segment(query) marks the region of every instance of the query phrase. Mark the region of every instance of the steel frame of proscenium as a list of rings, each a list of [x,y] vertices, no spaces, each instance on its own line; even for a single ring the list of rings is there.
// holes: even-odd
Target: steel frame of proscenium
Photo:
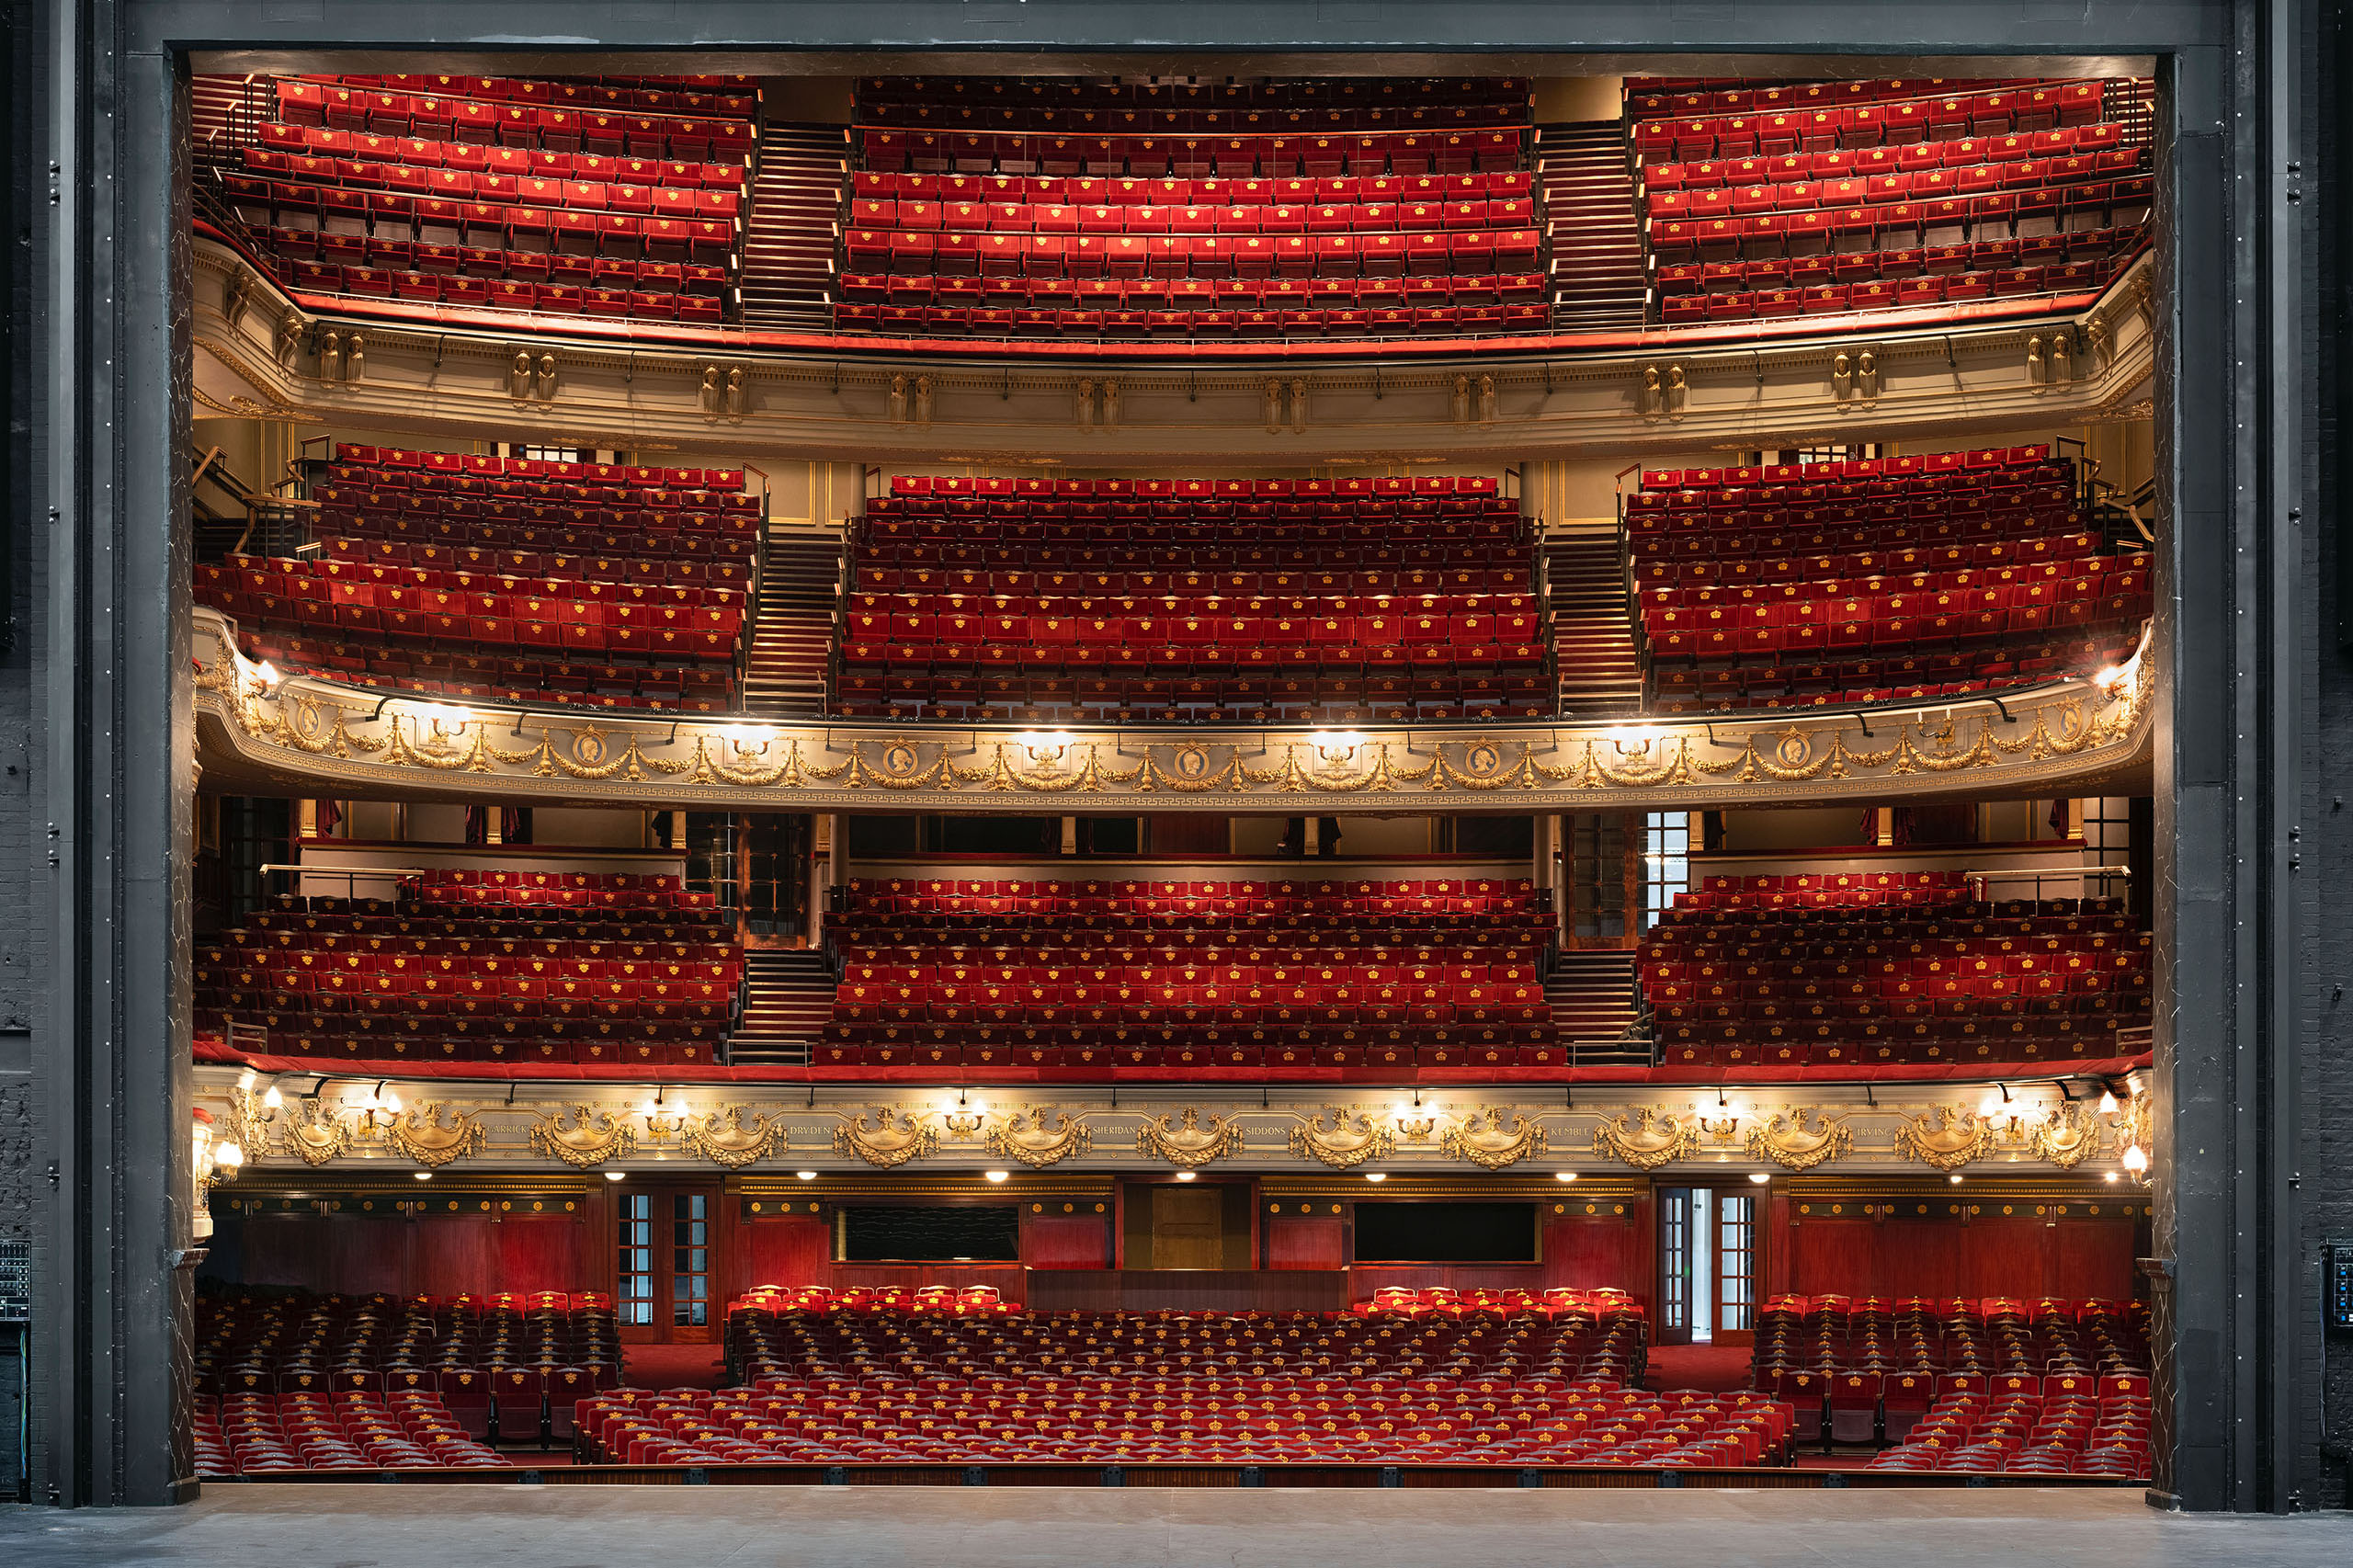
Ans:
[[[1786,71],[1798,52],[1850,58],[2002,55],[2012,71],[2057,72],[2118,53],[2154,59],[2160,85],[2163,313],[2156,433],[2168,533],[2159,590],[2157,1206],[2153,1278],[2162,1351],[2156,1496],[2195,1509],[2279,1509],[2316,1494],[2318,1380],[2296,1315],[2312,1269],[2298,1252],[2302,1206],[2347,1174],[2299,1157],[2299,1026],[2321,983],[2301,970],[2295,828],[2315,820],[2307,739],[2335,664],[2317,665],[2315,329],[2309,306],[2322,188],[2306,181],[2317,106],[2318,6],[2307,0],[1914,7],[1511,4],[1351,7],[1371,19],[1349,39],[1303,0],[1185,8],[1043,0],[1019,6],[883,0],[855,7],[713,0],[692,6],[418,0],[259,7],[244,0],[80,0],[50,7],[12,53],[12,86],[50,111],[8,175],[34,226],[30,385],[38,413],[18,450],[31,470],[30,567],[47,583],[46,622],[33,629],[30,679],[45,725],[24,811],[40,825],[19,895],[43,926],[51,986],[33,1025],[34,1497],[65,1504],[158,1503],[193,1494],[186,1406],[190,1223],[188,917],[193,744],[183,435],[189,414],[186,85],[190,68],[258,70],[337,48],[359,69],[429,55],[440,70],[516,65],[514,39],[565,39],[527,52],[525,68],[577,69],[585,51],[638,51],[609,68],[657,68],[694,47],[718,70],[756,70],[787,55],[834,73],[918,48],[953,70],[1006,50],[1116,62],[1250,52],[1410,73],[1472,51],[1500,51],[1512,70],[1609,71],[1614,56],[1674,51],[1685,72]]]

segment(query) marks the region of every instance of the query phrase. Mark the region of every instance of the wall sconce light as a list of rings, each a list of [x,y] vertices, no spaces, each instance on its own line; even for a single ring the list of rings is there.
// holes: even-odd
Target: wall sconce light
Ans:
[[[1365,737],[1358,733],[1346,731],[1329,732],[1318,731],[1312,736],[1311,743],[1327,767],[1353,759],[1358,750],[1364,743]]]
[[[729,743],[739,756],[765,755],[776,736],[776,732],[772,727],[757,725],[737,725],[730,728],[726,733]]]
[[[1438,1118],[1434,1111],[1426,1113],[1422,1108],[1420,1094],[1417,1089],[1414,1094],[1411,1107],[1400,1106],[1393,1108],[1394,1121],[1400,1135],[1407,1141],[1418,1142],[1427,1140],[1434,1131]]]
[[[657,1142],[665,1142],[682,1131],[688,1119],[686,1113],[668,1113],[664,1108],[666,1086],[657,1086],[656,1095],[640,1109],[651,1141]]]
[[[1609,732],[1608,738],[1620,756],[1646,755],[1659,736],[1659,731],[1644,727],[1620,727]]]
[[[1014,743],[1024,749],[1034,766],[1060,763],[1073,742],[1073,737],[1064,732],[1026,732],[1014,736]]]
[[[270,661],[265,660],[253,667],[248,682],[250,694],[266,697],[274,696],[283,681],[284,676]]]
[[[951,1135],[960,1138],[970,1138],[977,1135],[986,1121],[987,1108],[985,1104],[971,1107],[961,1091],[956,1108],[943,1114],[943,1124]]]
[[[472,719],[470,710],[461,706],[426,703],[409,706],[408,711],[416,722],[426,726],[435,740],[454,740]]]

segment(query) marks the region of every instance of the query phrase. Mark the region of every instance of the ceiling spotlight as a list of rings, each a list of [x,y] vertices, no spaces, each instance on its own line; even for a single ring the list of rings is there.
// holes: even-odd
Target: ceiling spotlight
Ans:
[[[1554,1178],[1558,1181],[1563,1183],[1573,1183],[1578,1179],[1578,1173],[1573,1170],[1559,1170],[1554,1173]]]
[[[1190,1170],[1177,1172],[1175,1179],[1180,1182],[1190,1182],[1196,1180],[1198,1173]]]
[[[608,1181],[617,1183],[624,1179],[625,1173],[619,1171],[608,1171],[604,1173],[605,1178]]]
[[[1368,1182],[1377,1184],[1383,1182],[1387,1179],[1385,1173],[1370,1172],[1365,1174],[1365,1178]]]
[[[812,1181],[817,1178],[819,1173],[813,1170],[804,1170],[795,1172],[797,1179],[803,1181]]]
[[[1755,1184],[1763,1185],[1768,1183],[1771,1178],[1769,1173],[1760,1172],[1750,1173],[1748,1177],[1749,1181]]]
[[[1962,1185],[1963,1177],[1960,1173],[1953,1173],[1949,1177],[1949,1182],[1952,1185]]]
[[[2120,1178],[2119,1173],[2115,1171],[2110,1171],[2104,1174],[2104,1180],[2111,1184],[2119,1182]]]
[[[1006,1170],[998,1169],[983,1172],[984,1179],[993,1184],[1000,1184],[1005,1182],[1008,1179],[1009,1174]]]
[[[432,1179],[432,1173],[427,1171],[412,1172],[412,1179],[420,1182],[426,1182]]]

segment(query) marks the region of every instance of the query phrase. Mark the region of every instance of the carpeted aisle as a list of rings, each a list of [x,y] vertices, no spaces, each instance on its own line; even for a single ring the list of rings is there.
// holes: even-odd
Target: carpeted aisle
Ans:
[[[1749,1387],[1752,1350],[1746,1346],[1694,1345],[1690,1346],[1653,1346],[1648,1352],[1644,1387],[1652,1391],[1689,1390],[1715,1392],[1737,1391]]]
[[[724,1382],[723,1356],[718,1344],[628,1345],[623,1351],[624,1381],[630,1386],[654,1389],[685,1388],[718,1388]]]

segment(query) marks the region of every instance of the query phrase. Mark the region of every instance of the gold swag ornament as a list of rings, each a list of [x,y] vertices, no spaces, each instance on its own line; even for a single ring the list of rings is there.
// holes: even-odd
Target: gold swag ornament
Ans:
[[[918,1115],[901,1118],[886,1106],[876,1110],[877,1124],[870,1130],[864,1112],[835,1129],[834,1142],[835,1153],[853,1155],[878,1168],[889,1169],[938,1152],[938,1129],[926,1124]]]
[[[1506,1127],[1501,1108],[1489,1108],[1483,1116],[1475,1112],[1445,1131],[1440,1138],[1440,1149],[1447,1154],[1493,1171],[1506,1168],[1524,1159],[1540,1156],[1548,1151],[1548,1138],[1540,1125],[1515,1112]]]
[[[1058,1127],[1052,1121],[1057,1113],[1045,1107],[1034,1107],[1028,1114],[1015,1113],[989,1130],[986,1138],[988,1147],[1002,1157],[1017,1160],[1034,1168],[1047,1168],[1063,1160],[1091,1153],[1093,1141],[1091,1130],[1076,1117],[1062,1112]]]
[[[1897,1128],[1893,1146],[1899,1157],[1916,1160],[1941,1171],[1952,1171],[1991,1153],[1995,1142],[1992,1123],[1973,1113],[1948,1105],[1919,1116],[1905,1118]]]
[[[1293,1155],[1311,1157],[1334,1169],[1350,1169],[1368,1161],[1388,1157],[1394,1150],[1394,1136],[1387,1125],[1359,1109],[1352,1115],[1340,1108],[1331,1107],[1294,1127],[1289,1140]],[[1324,1123],[1327,1114],[1333,1124],[1327,1129]]]
[[[1160,1158],[1182,1169],[1198,1168],[1242,1149],[1244,1142],[1240,1127],[1229,1118],[1211,1116],[1204,1128],[1200,1122],[1200,1112],[1189,1107],[1183,1108],[1174,1122],[1169,1115],[1144,1119],[1139,1128],[1138,1145],[1141,1153]]]
[[[309,1165],[317,1166],[330,1162],[349,1151],[354,1134],[351,1123],[315,1097],[307,1097],[290,1103],[282,1144]]]
[[[742,1126],[742,1107],[730,1104],[718,1110],[689,1118],[680,1135],[684,1148],[727,1170],[738,1169],[786,1149],[788,1142],[781,1115],[756,1115],[751,1128]]]
[[[2082,1102],[2064,1101],[2052,1108],[2044,1119],[2031,1126],[2029,1137],[2036,1154],[2063,1169],[2072,1169],[2100,1151],[2102,1136],[2096,1116],[2086,1113]]]
[[[422,1101],[393,1119],[382,1136],[388,1148],[423,1166],[436,1169],[460,1158],[479,1153],[487,1143],[487,1133],[475,1112],[456,1112],[445,1122],[446,1102]]]
[[[1643,1107],[1603,1122],[1593,1133],[1593,1149],[1597,1155],[1614,1158],[1637,1170],[1652,1170],[1694,1153],[1699,1145],[1696,1120]]]
[[[1767,1159],[1792,1171],[1805,1171],[1823,1164],[1836,1161],[1852,1152],[1852,1134],[1843,1123],[1832,1121],[1826,1114],[1817,1113],[1815,1127],[1807,1128],[1807,1108],[1793,1107],[1768,1116],[1750,1130],[1745,1147],[1752,1157]]]
[[[530,1148],[577,1168],[589,1168],[616,1158],[626,1158],[634,1152],[635,1133],[627,1118],[609,1111],[596,1111],[585,1104],[573,1106],[568,1125],[563,1109],[535,1119],[529,1132]]]

